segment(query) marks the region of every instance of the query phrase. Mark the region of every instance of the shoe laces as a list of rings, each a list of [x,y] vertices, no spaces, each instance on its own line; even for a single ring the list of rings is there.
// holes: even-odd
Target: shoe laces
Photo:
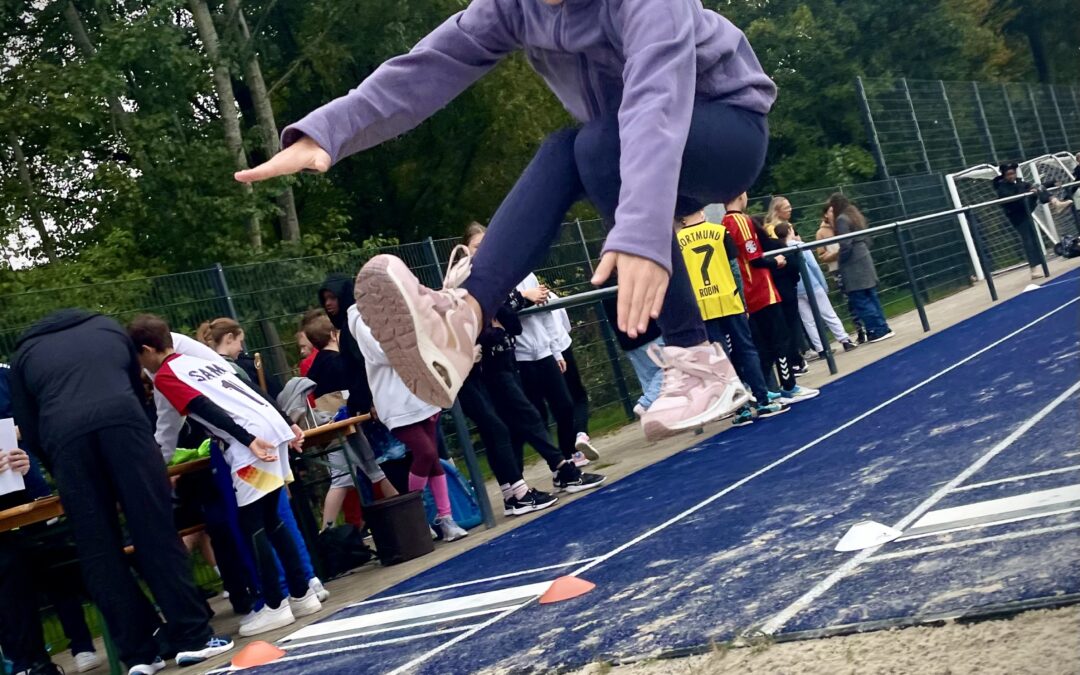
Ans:
[[[715,370],[695,360],[691,350],[684,348],[676,350],[666,351],[658,345],[652,343],[647,350],[647,354],[654,363],[663,370],[663,380],[660,394],[682,392],[684,383],[690,375],[703,378],[716,375]]]
[[[461,306],[464,302],[467,291],[459,287],[469,278],[471,271],[471,254],[465,245],[457,245],[451,252],[441,291],[433,293],[434,307],[438,312],[444,314],[449,310]]]

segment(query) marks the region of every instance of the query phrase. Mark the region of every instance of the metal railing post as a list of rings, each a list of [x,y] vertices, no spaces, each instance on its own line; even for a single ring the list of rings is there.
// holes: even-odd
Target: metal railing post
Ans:
[[[220,296],[224,299],[228,315],[233,319],[239,321],[239,317],[229,288],[223,266],[219,263],[215,263],[213,268],[214,276],[214,281]]]
[[[815,324],[823,350],[830,374],[834,375],[838,373],[834,355],[831,348],[831,342],[826,331],[826,326],[820,312],[815,293],[812,279],[809,272],[809,268],[802,254],[803,250],[800,243],[795,252],[800,275],[814,319]]]
[[[882,149],[877,127],[870,109],[868,99],[862,77],[860,76],[856,78],[856,85],[861,106],[861,110],[869,132],[872,151],[881,169],[883,177],[889,178],[890,176],[885,157]]]
[[[987,285],[992,301],[998,301],[998,296],[993,278],[993,263],[990,259],[986,249],[982,234],[982,228],[978,218],[973,209],[970,213],[970,219],[972,239],[975,247],[980,265],[984,271],[983,277]]]
[[[495,525],[494,513],[488,496],[477,456],[471,441],[471,437],[466,419],[459,402],[455,400],[450,411],[454,424],[459,443],[462,449],[466,465],[470,475],[470,480],[476,492],[477,501],[482,513],[486,528],[491,530]]]
[[[895,231],[898,247],[910,289],[920,320],[924,332],[930,332],[930,327],[925,309],[921,290],[911,263],[906,242],[906,233],[903,227],[897,226]]]
[[[939,80],[940,88],[950,124],[962,164],[966,166],[967,162],[965,154],[952,110],[944,80]]]

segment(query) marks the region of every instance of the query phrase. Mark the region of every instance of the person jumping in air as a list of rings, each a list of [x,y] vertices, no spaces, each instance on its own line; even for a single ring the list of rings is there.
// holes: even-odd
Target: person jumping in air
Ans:
[[[611,228],[592,282],[599,285],[618,273],[618,326],[632,337],[645,330],[651,317],[658,320],[664,335],[664,383],[660,395],[641,420],[650,439],[694,428],[731,412],[742,388],[721,348],[710,344],[673,237],[674,219],[748,190],[763,166],[768,136],[766,117],[776,97],[776,87],[766,75],[744,34],[720,14],[703,8],[699,0],[570,0],[475,0],[419,42],[410,52],[387,61],[350,93],[322,107],[283,131],[283,150],[261,166],[236,173],[237,180],[251,182],[306,170],[325,171],[342,158],[375,146],[419,125],[514,51],[521,51],[580,125],[549,135],[492,219],[486,239],[458,285],[435,292],[422,286],[399,258],[378,255],[363,268],[358,285],[358,305],[389,360],[413,392],[435,406],[449,406],[473,365],[472,344],[512,288],[543,260],[570,206],[585,196]]]

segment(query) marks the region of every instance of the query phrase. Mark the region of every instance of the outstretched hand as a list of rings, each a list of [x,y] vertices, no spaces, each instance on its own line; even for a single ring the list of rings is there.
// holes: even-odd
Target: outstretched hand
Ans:
[[[594,286],[601,286],[610,278],[613,271],[618,271],[617,322],[619,329],[634,339],[647,331],[649,320],[658,318],[669,282],[670,273],[658,264],[646,258],[630,254],[609,251],[602,256],[591,281]]]
[[[311,138],[306,136],[279,152],[267,161],[253,168],[236,172],[234,176],[237,181],[248,183],[257,182],[284,175],[291,175],[305,170],[320,173],[324,173],[329,170],[331,163],[331,156]]]
[[[248,447],[258,459],[265,462],[275,462],[278,458],[275,445],[263,439],[256,437]]]

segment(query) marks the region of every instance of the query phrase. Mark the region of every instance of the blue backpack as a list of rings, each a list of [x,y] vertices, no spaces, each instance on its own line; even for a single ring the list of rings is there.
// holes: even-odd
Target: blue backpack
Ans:
[[[446,475],[453,519],[464,529],[470,529],[480,524],[483,519],[475,493],[471,485],[449,461],[439,459]],[[426,514],[429,524],[434,525],[437,513],[433,497],[429,488],[424,488],[423,497]]]

